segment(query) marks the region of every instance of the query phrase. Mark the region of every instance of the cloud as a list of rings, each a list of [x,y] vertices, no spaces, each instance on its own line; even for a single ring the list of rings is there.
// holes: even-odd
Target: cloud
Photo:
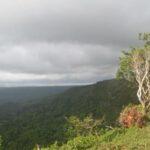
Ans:
[[[117,65],[117,57],[115,57],[119,55],[119,52],[114,53],[110,48],[99,45],[95,45],[83,44],[84,45],[69,43],[38,43],[30,44],[23,46],[18,45],[16,46],[2,47],[0,53],[0,67],[2,72],[0,72],[1,80],[6,81],[12,81],[29,80],[33,79],[38,81],[42,79],[44,80],[48,79],[47,83],[51,83],[59,81],[62,85],[64,81],[68,84],[68,81],[73,82],[78,82],[80,83],[85,82],[90,83],[88,82],[96,81],[95,78],[98,80],[103,79],[104,74],[108,73],[108,71],[104,71]],[[109,73],[109,76],[113,74],[115,70],[111,70]]]
[[[131,0],[122,1],[118,0],[107,0],[103,1],[95,0],[91,1],[87,0],[75,0],[77,1],[69,0],[43,0],[45,1],[37,0],[13,0],[15,1],[6,0],[0,2],[0,78],[1,76],[0,82],[7,83],[13,82],[17,84],[26,82],[32,84],[58,84],[85,83],[96,82],[96,81],[114,77],[118,62],[118,58],[122,49],[126,49],[131,46],[138,44],[136,37],[139,32],[145,32],[149,31],[150,18],[149,20],[150,12],[149,8],[150,2],[146,0],[141,1]]]

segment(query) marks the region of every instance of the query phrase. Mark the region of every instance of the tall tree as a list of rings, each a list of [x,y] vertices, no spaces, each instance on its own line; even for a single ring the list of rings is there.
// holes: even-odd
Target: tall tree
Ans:
[[[139,101],[142,105],[144,109],[145,113],[146,113],[149,111],[150,107],[150,46],[149,44],[150,34],[147,34],[143,33],[145,34],[140,34],[140,39],[141,39],[147,42],[146,43],[143,47],[138,48],[134,48],[131,50],[127,52],[123,52],[123,54],[120,58],[120,65],[119,69],[117,73],[117,78],[124,78],[134,83],[138,86],[137,95]]]

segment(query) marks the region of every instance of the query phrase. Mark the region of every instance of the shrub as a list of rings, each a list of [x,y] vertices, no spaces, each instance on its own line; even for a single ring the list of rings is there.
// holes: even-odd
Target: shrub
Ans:
[[[104,120],[104,118],[97,120],[99,119],[93,119],[92,115],[90,115],[88,116],[83,119],[82,120],[76,117],[77,116],[72,116],[68,118],[67,119],[67,120],[69,124],[68,132],[73,134],[74,136],[94,134],[98,134],[98,130],[99,131],[102,124]]]
[[[140,127],[140,128],[144,126],[146,124],[146,120],[143,112],[141,107],[138,105],[130,105],[128,106],[124,109],[123,110],[120,115],[119,119],[119,123],[124,127],[128,128],[134,126]]]

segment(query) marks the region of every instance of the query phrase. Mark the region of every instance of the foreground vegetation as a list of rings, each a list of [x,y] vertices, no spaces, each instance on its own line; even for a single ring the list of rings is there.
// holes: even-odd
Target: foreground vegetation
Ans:
[[[91,115],[81,120],[78,118],[74,116],[69,118],[68,121],[70,125],[66,131],[70,135],[70,139],[65,143],[60,145],[57,142],[45,148],[43,146],[42,150],[149,150],[150,148],[150,116],[149,112],[145,117],[145,113],[143,110],[141,105],[128,105],[128,106],[124,108],[120,114],[118,121],[119,121],[120,125],[120,127],[103,126],[103,119],[99,120],[96,119],[94,120]]]
[[[115,128],[111,130],[105,132],[100,135],[96,136],[92,135],[86,136],[79,136],[73,139],[68,141],[67,143],[62,145],[63,146],[58,146],[57,143],[54,144],[46,148],[42,148],[42,150],[149,150],[150,148],[150,133],[150,126],[148,126],[144,128],[133,127],[128,129],[122,128]]]

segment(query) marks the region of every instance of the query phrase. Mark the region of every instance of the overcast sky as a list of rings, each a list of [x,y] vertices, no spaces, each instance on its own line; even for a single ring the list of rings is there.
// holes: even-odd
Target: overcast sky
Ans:
[[[106,79],[113,78],[117,69],[118,63],[118,58],[122,50],[124,50],[138,43],[137,36],[139,32],[148,32],[150,29],[150,0],[90,0],[0,0],[0,86],[46,85],[86,84]]]

